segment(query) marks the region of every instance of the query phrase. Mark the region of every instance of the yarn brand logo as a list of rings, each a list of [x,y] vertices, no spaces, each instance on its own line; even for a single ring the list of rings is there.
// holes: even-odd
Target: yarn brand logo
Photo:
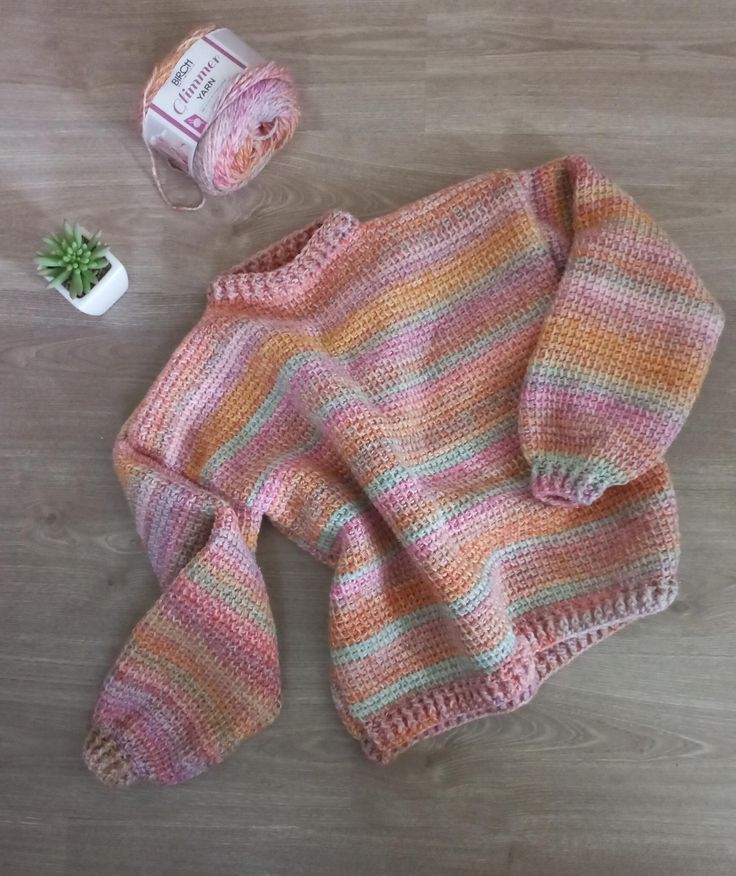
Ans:
[[[175,87],[179,87],[188,70],[194,65],[194,61],[186,57],[175,72],[170,81]]]
[[[203,133],[206,127],[206,122],[201,116],[194,114],[184,119],[185,123],[187,124],[199,133]]]

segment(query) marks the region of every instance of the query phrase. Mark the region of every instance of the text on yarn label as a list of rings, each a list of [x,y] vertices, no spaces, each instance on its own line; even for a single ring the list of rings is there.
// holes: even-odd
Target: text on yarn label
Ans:
[[[228,29],[222,28],[213,31],[199,39],[176,61],[166,82],[153,98],[143,120],[143,137],[150,147],[166,156],[172,164],[191,175],[197,145],[214,118],[232,83],[248,67],[263,63],[265,59]]]

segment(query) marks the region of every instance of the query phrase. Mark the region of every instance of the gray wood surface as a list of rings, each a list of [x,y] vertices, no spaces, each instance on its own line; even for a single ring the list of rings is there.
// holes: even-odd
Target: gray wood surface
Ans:
[[[429,0],[214,1],[204,15],[236,30],[264,53],[291,64],[301,88],[305,116],[296,139],[248,189],[191,215],[171,213],[156,196],[135,125],[135,104],[150,66],[201,20],[204,6],[191,0],[2,1],[0,68],[0,284],[0,871],[6,876],[231,876],[458,874],[710,876],[736,873],[736,648],[734,403],[736,223],[736,23],[733,0],[556,0]],[[286,706],[275,724],[210,773],[178,788],[106,789],[84,769],[79,752],[99,685],[132,625],[156,598],[154,581],[111,466],[110,451],[117,430],[203,307],[203,290],[213,274],[328,209],[340,206],[366,219],[485,169],[533,166],[565,152],[584,152],[634,194],[682,246],[725,309],[730,321],[703,394],[670,457],[680,501],[683,538],[682,595],[671,611],[613,636],[548,682],[533,703],[514,714],[478,722],[417,746],[386,769],[368,763],[338,722],[327,688],[327,571],[267,527],[258,548],[280,631]],[[30,264],[38,239],[65,216],[102,229],[131,274],[131,291],[104,318],[86,318],[39,284]],[[169,180],[172,191],[187,194],[186,181]]]

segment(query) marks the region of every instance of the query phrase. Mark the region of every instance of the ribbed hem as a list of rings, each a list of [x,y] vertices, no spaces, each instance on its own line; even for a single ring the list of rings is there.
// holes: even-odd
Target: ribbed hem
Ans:
[[[360,732],[353,718],[345,720],[346,726],[358,739],[367,757],[384,765],[416,743],[482,717],[514,710],[528,702],[547,678],[581,653],[637,619],[665,610],[677,595],[677,581],[671,578],[663,581],[625,588],[617,586],[594,596],[588,595],[558,606],[554,614],[544,608],[528,613],[516,624],[517,646],[513,654],[492,674],[481,674],[453,681],[427,691],[405,697],[360,724]]]
[[[137,777],[127,757],[116,741],[96,728],[92,728],[87,737],[83,752],[83,758],[87,766],[103,783],[114,786],[128,786],[137,781]]]
[[[590,505],[600,497],[607,488],[621,482],[612,475],[609,467],[601,464],[584,467],[572,465],[568,466],[542,459],[532,463],[530,482],[533,495],[539,500],[549,505],[566,506]]]

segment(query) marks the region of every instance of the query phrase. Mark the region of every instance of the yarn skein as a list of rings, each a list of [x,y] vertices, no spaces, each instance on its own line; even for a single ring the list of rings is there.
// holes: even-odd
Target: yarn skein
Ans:
[[[201,200],[195,205],[180,205],[172,203],[163,189],[159,177],[154,153],[150,145],[146,143],[151,161],[152,175],[158,192],[167,205],[178,210],[197,210],[203,206],[206,194],[215,195],[227,194],[238,190],[255,177],[269,161],[292,137],[298,125],[300,113],[295,85],[288,68],[271,61],[246,68],[219,97],[212,120],[196,147],[191,175],[201,192]],[[167,80],[177,61],[196,42],[214,30],[216,26],[204,26],[193,31],[154,68],[143,93],[140,108],[141,129],[147,111],[158,91]]]

